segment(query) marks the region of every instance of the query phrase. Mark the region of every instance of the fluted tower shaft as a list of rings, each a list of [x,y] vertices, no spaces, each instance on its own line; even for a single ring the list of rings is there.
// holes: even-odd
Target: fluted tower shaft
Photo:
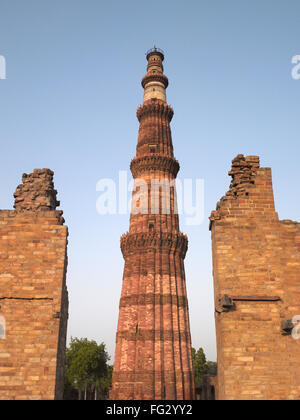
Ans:
[[[140,123],[136,156],[130,164],[135,183],[132,199],[132,207],[129,232],[121,237],[121,247],[125,263],[119,313],[111,399],[194,399],[194,386],[189,319],[184,266],[184,260],[187,249],[187,237],[180,232],[176,203],[175,179],[179,170],[179,164],[174,157],[170,125],[174,110],[166,103],[167,78],[163,73],[163,53],[155,47],[147,55],[148,64],[147,73],[142,80],[144,91],[144,101],[137,111],[137,116]]]

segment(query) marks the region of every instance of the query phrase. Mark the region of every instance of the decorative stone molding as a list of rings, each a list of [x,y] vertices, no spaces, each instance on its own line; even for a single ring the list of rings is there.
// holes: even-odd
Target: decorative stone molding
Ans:
[[[126,383],[142,382],[146,381],[152,383],[155,381],[162,381],[166,378],[170,378],[174,377],[174,372],[170,370],[164,370],[153,370],[152,371],[146,370],[139,370],[138,372],[128,371],[120,372],[116,372],[114,377],[116,381],[128,387]]]
[[[129,330],[125,331],[118,331],[117,334],[116,341],[121,341],[119,340],[125,339],[128,341],[150,341],[154,342],[161,341],[168,341],[172,342],[177,341],[182,342],[186,342],[188,343],[190,339],[190,335],[187,333],[182,335],[179,331],[169,330],[163,330],[155,329],[157,330],[149,329],[138,329],[138,332]]]
[[[174,112],[171,106],[167,105],[165,102],[153,98],[150,102],[150,100],[146,102],[137,109],[137,117],[140,123],[143,118],[144,118],[148,116],[158,116],[166,118],[170,121],[172,120]]]
[[[187,236],[181,233],[175,233],[155,232],[147,233],[141,232],[143,233],[135,233],[133,234],[127,233],[121,236],[121,248],[124,258],[128,256],[131,253],[145,251],[151,249],[159,251],[163,251],[164,250],[170,253],[179,254],[183,258],[185,258],[188,246],[188,241]]]
[[[150,305],[148,304],[157,305],[168,305],[173,304],[179,307],[188,307],[187,296],[182,296],[167,294],[161,294],[147,293],[145,294],[137,294],[126,296],[121,297],[119,307],[125,307],[133,305]]]
[[[141,82],[143,88],[145,88],[146,84],[150,83],[148,82],[153,82],[153,81],[162,83],[166,89],[168,86],[168,78],[162,73],[147,73],[143,78]]]
[[[160,170],[161,171],[168,172],[174,176],[174,178],[176,177],[180,167],[178,161],[174,158],[163,156],[157,154],[155,155],[144,156],[139,158],[134,158],[131,162],[130,168],[134,179],[143,173],[151,171],[156,171]]]

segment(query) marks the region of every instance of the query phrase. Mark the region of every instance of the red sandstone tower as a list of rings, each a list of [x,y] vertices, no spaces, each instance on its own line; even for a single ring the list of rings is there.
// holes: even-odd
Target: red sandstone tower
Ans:
[[[136,156],[130,164],[135,183],[132,199],[132,207],[129,232],[121,237],[121,247],[125,263],[120,304],[112,388],[110,395],[111,399],[194,399],[194,382],[188,308],[185,279],[184,262],[188,242],[186,237],[180,231],[176,203],[175,179],[179,170],[179,164],[174,157],[170,126],[174,111],[166,102],[165,90],[168,85],[168,79],[163,73],[164,53],[155,47],[147,53],[147,73],[142,80],[144,91],[143,105],[138,108],[137,115],[140,125]]]

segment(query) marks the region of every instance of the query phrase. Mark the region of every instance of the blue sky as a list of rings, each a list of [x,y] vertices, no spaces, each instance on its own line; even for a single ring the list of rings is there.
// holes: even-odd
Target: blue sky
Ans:
[[[216,358],[210,235],[208,228],[208,216],[229,186],[230,179],[227,175],[232,160],[238,153],[260,155],[262,166],[272,167],[276,207],[281,219],[300,220],[299,169],[299,129],[300,81],[291,78],[292,56],[300,54],[300,1],[256,0],[157,1],[35,0],[0,0],[0,54],[5,57],[7,65],[7,80],[0,80],[0,139],[1,143],[0,188],[0,209],[13,208],[13,191],[21,180],[22,173],[38,168],[48,167],[55,171],[55,184],[69,230],[69,263],[67,280],[70,296],[69,335],[92,338],[106,343],[109,353],[113,357],[123,265],[119,244],[120,235],[128,230],[129,215],[101,216],[96,212],[96,182],[102,178],[118,179],[118,170],[128,170],[130,161],[134,157],[139,125],[135,115],[143,94],[140,81],[146,70],[145,52],[155,44],[165,51],[165,71],[170,83],[166,97],[175,110],[172,127],[175,154],[181,165],[180,178],[205,179],[205,221],[199,226],[186,226],[181,222],[181,228],[189,237],[189,250],[185,261],[193,346],[202,346],[211,361]]]

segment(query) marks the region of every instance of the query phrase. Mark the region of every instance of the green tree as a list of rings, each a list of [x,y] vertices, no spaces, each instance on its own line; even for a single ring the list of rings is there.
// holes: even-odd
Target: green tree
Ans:
[[[99,391],[100,399],[104,399],[108,398],[108,394],[112,381],[113,366],[112,365],[108,365],[106,375],[102,378],[101,379],[99,386]]]
[[[207,362],[207,375],[210,376],[217,376],[217,364],[216,362],[208,361]]]
[[[65,391],[67,395],[70,395],[72,389],[76,389],[78,393],[78,399],[82,399],[82,393],[85,400],[93,396],[94,399],[105,398],[107,394],[110,385],[109,380],[109,373],[110,369],[107,364],[109,357],[105,349],[105,344],[103,343],[97,344],[96,341],[90,341],[86,338],[80,339],[76,338],[72,338],[69,346],[66,350],[66,363],[65,386]]]
[[[203,377],[207,374],[207,370],[206,357],[203,348],[199,348],[196,352],[195,348],[192,348],[192,355],[194,367],[195,383],[199,383],[203,382]]]

